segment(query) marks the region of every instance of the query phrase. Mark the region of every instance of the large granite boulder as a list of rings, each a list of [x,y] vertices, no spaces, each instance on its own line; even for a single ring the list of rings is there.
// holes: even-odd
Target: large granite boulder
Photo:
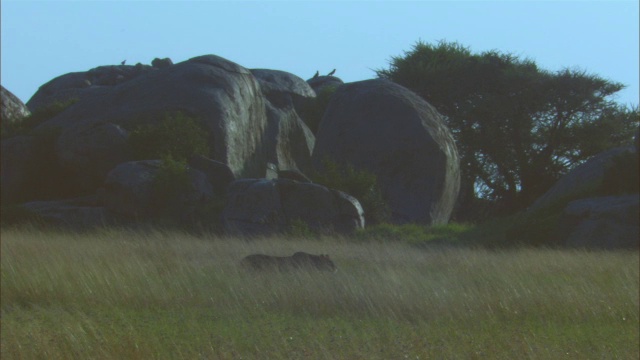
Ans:
[[[154,70],[151,66],[138,64],[134,66],[126,65],[100,66],[85,72],[75,72],[62,75],[55,78],[41,86],[38,90],[26,104],[33,111],[44,108],[56,102],[65,103],[73,99],[84,100],[85,97],[92,97],[99,96],[99,94],[108,92],[111,87],[125,82]]]
[[[93,197],[85,197],[73,199],[52,201],[35,201],[22,204],[22,207],[37,215],[48,224],[63,227],[68,227],[73,229],[92,228],[116,224],[117,222],[116,218],[105,208],[97,205]]]
[[[38,129],[58,128],[62,132],[55,149],[64,166],[68,168],[89,187],[97,188],[114,164],[132,160],[126,150],[126,138],[129,131],[140,125],[159,123],[167,113],[182,112],[198,119],[207,131],[211,153],[209,157],[228,165],[236,176],[245,177],[263,176],[267,160],[265,136],[268,126],[264,100],[259,83],[251,72],[237,64],[214,55],[196,57],[174,65],[157,68],[143,65],[102,67],[83,73],[70,74],[53,80],[42,87],[29,102],[30,106],[40,106],[60,97],[73,96],[79,100],[61,113],[40,125]],[[90,82],[86,87],[79,86],[86,81]]]
[[[637,193],[632,195],[602,197],[577,200],[569,203],[564,210],[559,230],[561,238],[565,238],[565,244],[571,247],[592,248],[613,249],[624,248],[637,249],[640,245],[640,197]]]
[[[26,105],[16,96],[2,86],[0,86],[0,124],[3,135],[11,123],[12,124],[20,121],[31,114]]]
[[[262,92],[265,97],[268,126],[265,138],[267,145],[267,157],[268,161],[275,164],[280,168],[306,170],[311,169],[311,154],[315,141],[315,137],[311,131],[298,115],[299,109],[315,99],[315,93],[304,80],[292,74],[283,71],[263,69],[251,69],[252,74],[258,79]]]
[[[543,195],[534,202],[527,211],[532,212],[546,208],[567,199],[580,197],[586,194],[594,194],[601,185],[607,171],[612,165],[615,159],[621,155],[634,153],[635,149],[633,146],[626,146],[612,149],[598,154],[572,170],[562,178]]]
[[[36,176],[32,165],[37,152],[37,148],[34,138],[30,136],[18,136],[11,138],[1,140],[1,158],[0,173],[1,197],[2,203],[17,203],[28,199],[26,192],[34,176]]]
[[[205,203],[213,198],[213,189],[205,174],[189,167],[187,169],[188,187],[171,199],[167,199],[162,194],[158,194],[154,188],[154,180],[162,165],[162,160],[145,160],[128,162],[120,164],[110,171],[99,193],[99,203],[109,210],[116,214],[131,218],[136,218],[140,219],[151,218],[161,215],[175,215],[181,217],[189,217],[197,206]],[[174,207],[169,210],[168,206]]]
[[[316,93],[317,94],[321,92],[324,88],[332,87],[337,88],[345,83],[339,78],[334,76],[319,76],[307,80],[307,82]]]
[[[127,143],[129,132],[120,126],[111,122],[91,121],[86,121],[70,127],[56,140],[55,150],[60,165],[70,170],[77,181],[79,187],[85,192],[90,192],[96,189],[96,185],[104,181],[105,175],[117,165],[130,158]]]
[[[212,185],[214,193],[223,197],[226,195],[226,191],[228,187],[235,179],[234,175],[230,168],[225,164],[205,157],[201,155],[194,155],[188,160],[188,164],[191,168],[202,172],[206,177],[209,183]]]
[[[308,183],[303,183],[288,179],[240,179],[231,184],[228,191],[227,202],[222,216],[225,229],[228,233],[250,235],[266,235],[283,231],[297,221],[301,221],[305,223],[312,229],[319,231],[334,231],[342,233],[348,233],[364,227],[364,215],[358,200],[342,192],[330,189],[320,185]]]
[[[395,223],[416,222],[426,224],[442,224],[448,222],[459,191],[460,182],[458,152],[451,133],[444,123],[442,116],[431,105],[409,90],[388,80],[377,79],[345,84],[341,86],[333,96],[320,124],[312,157],[315,167],[321,172],[325,159],[338,163],[347,163],[358,169],[364,169],[376,175],[385,201],[390,207],[392,219]]]

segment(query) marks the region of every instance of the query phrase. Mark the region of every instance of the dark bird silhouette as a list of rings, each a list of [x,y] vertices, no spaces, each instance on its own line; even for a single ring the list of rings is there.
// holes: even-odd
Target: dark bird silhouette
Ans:
[[[126,61],[127,60],[123,60],[121,63],[121,65],[125,65]]]
[[[314,79],[318,77],[319,75],[319,71],[317,71],[313,77]]]
[[[336,71],[336,69],[334,69],[328,74],[326,75],[328,76],[332,76]]]

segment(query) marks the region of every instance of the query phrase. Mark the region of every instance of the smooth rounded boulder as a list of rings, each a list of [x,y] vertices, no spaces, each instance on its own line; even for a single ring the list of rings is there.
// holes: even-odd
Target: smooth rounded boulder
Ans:
[[[364,169],[376,175],[383,197],[390,209],[393,223],[443,224],[448,222],[458,195],[460,180],[458,152],[452,135],[437,110],[413,92],[388,80],[377,79],[343,84],[333,96],[323,117],[316,135],[316,143],[312,157],[315,169],[323,171],[323,162],[327,160],[337,163],[350,165],[357,169]]]
[[[0,86],[0,117],[2,132],[5,132],[10,125],[20,121],[31,114],[31,113],[25,104],[21,100],[8,90],[2,86]]]
[[[251,71],[258,81],[265,99],[266,111],[268,125],[265,135],[265,141],[267,145],[266,155],[269,162],[276,164],[280,169],[294,169],[305,171],[311,168],[311,154],[315,141],[314,135],[301,118],[298,113],[305,104],[315,100],[315,93],[303,79],[284,71],[264,69],[252,69]]]
[[[79,100],[62,112],[40,125],[38,129],[58,129],[60,136],[56,146],[58,157],[76,176],[91,182],[86,184],[87,188],[97,188],[113,165],[134,159],[126,152],[126,134],[141,125],[160,123],[166,114],[181,112],[198,120],[205,130],[212,153],[207,156],[229,166],[235,176],[257,177],[264,175],[266,159],[265,133],[267,126],[264,100],[258,82],[251,72],[238,64],[214,55],[204,55],[170,66],[158,69],[147,66],[123,66],[100,67],[87,72],[70,74],[53,80],[41,88],[28,103],[45,107],[50,101],[59,100],[63,94],[71,93]],[[91,82],[87,87],[78,87],[77,82],[83,79]],[[69,83],[66,78],[75,78],[74,82]],[[105,153],[104,148],[109,148],[109,154]]]
[[[305,183],[287,179],[240,179],[231,184],[228,190],[226,206],[223,211],[222,218],[225,229],[229,234],[252,235],[267,235],[284,231],[297,221],[301,221],[315,231],[334,231],[340,233],[348,233],[364,227],[364,213],[358,200],[342,192],[311,183]]]

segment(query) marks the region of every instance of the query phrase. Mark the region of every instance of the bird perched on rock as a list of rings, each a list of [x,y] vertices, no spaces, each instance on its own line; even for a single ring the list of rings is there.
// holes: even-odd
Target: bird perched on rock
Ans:
[[[328,72],[327,76],[332,76],[336,71],[336,69],[333,69],[329,74]]]
[[[121,65],[125,65],[126,61],[127,60],[123,60],[121,63]]]
[[[319,71],[317,71],[314,75],[313,77],[314,79],[318,77],[319,75]]]

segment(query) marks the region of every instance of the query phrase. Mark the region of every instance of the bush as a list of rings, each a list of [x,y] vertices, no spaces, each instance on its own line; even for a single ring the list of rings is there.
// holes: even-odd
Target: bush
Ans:
[[[383,199],[381,191],[378,184],[376,175],[366,170],[356,170],[350,165],[340,165],[325,158],[323,162],[323,171],[312,173],[311,177],[314,182],[330,188],[342,191],[358,199],[365,213],[365,220],[367,225],[373,225],[388,221],[390,218],[390,211],[387,204]]]
[[[65,101],[56,101],[43,108],[38,109],[26,117],[16,122],[4,124],[2,126],[2,138],[7,138],[19,135],[25,135],[35,127],[59,114],[78,101],[76,97]]]
[[[183,159],[176,160],[169,156],[164,158],[153,180],[152,188],[155,205],[157,210],[156,220],[161,226],[176,227],[185,230],[218,231],[222,226],[220,216],[225,204],[223,197],[215,197],[207,202],[194,201],[188,198],[193,190],[187,162]]]
[[[155,124],[142,125],[132,130],[128,142],[135,160],[161,159],[169,157],[179,161],[188,159],[191,156],[197,154],[209,156],[210,150],[207,139],[208,139],[207,132],[196,119],[180,112],[169,114],[165,114],[162,120]]]
[[[176,205],[181,195],[185,194],[190,189],[190,182],[189,175],[187,171],[187,165],[185,160],[175,160],[169,155],[162,159],[162,163],[155,175],[152,186],[154,197],[160,207],[165,208],[171,205]]]

